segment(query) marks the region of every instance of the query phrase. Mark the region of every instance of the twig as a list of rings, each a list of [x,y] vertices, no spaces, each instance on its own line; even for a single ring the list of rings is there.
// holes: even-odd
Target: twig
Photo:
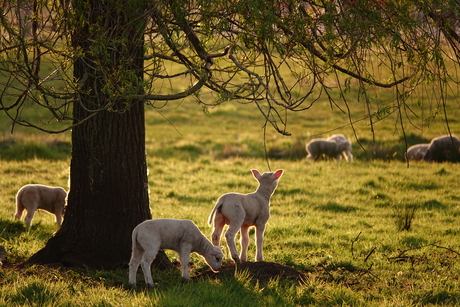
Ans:
[[[320,263],[320,265],[331,279],[334,280],[334,277],[324,265],[325,264]]]
[[[367,261],[371,255],[375,252],[376,248],[377,247],[374,247],[365,258],[364,261],[364,262],[368,262]]]
[[[351,243],[351,249],[352,257],[354,257],[354,243],[358,241],[361,234],[362,234],[362,230]]]
[[[411,256],[407,256],[405,255],[408,251],[415,250],[419,250],[430,246],[438,248],[447,250],[460,256],[460,252],[457,251],[453,249],[435,244],[436,243],[431,243],[429,244],[417,247],[410,248],[406,250],[400,251],[398,255],[393,257],[388,257],[388,260],[397,260],[408,259],[412,259],[415,257]]]

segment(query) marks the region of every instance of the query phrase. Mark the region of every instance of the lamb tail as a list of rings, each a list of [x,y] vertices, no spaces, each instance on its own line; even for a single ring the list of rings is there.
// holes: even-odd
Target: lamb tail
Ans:
[[[215,215],[218,209],[222,204],[222,203],[218,201],[212,211],[208,219],[208,225],[211,226]]]

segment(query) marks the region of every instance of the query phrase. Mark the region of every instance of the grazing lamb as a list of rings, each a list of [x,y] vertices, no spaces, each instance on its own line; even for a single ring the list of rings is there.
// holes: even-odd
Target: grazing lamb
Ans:
[[[460,141],[458,137],[454,135],[447,135],[435,138],[431,142],[424,157],[424,161],[445,162],[460,162]]]
[[[408,160],[420,161],[423,160],[429,146],[429,144],[417,144],[408,148],[406,152],[406,156]]]
[[[337,144],[334,142],[330,142],[325,139],[311,139],[306,145],[306,150],[308,154],[306,158],[315,161],[317,161],[324,157],[324,156],[329,157],[336,158],[337,155],[341,153],[337,151]]]
[[[315,161],[317,161],[325,156],[326,157],[334,158],[340,160],[342,153],[348,162],[352,162],[353,158],[351,151],[351,146],[348,140],[346,140],[342,135],[343,139],[339,138],[330,140],[328,139],[313,139],[307,143],[306,148],[308,154],[306,158]]]
[[[266,225],[270,215],[269,210],[271,196],[274,192],[278,184],[278,180],[283,175],[283,170],[278,170],[274,173],[268,172],[261,174],[256,170],[251,170],[255,179],[259,182],[259,186],[255,192],[249,194],[229,193],[222,195],[218,200],[209,217],[208,221],[209,225],[214,222],[212,237],[212,241],[215,246],[219,244],[222,232],[225,225],[230,225],[225,234],[226,242],[231,253],[232,259],[237,263],[247,261],[247,250],[249,242],[249,227],[255,226],[256,230],[256,261],[263,261],[262,250],[263,238]],[[235,243],[235,236],[240,230],[241,240],[241,254],[239,257]]]
[[[347,162],[352,162],[353,160],[353,155],[351,154],[352,148],[350,143],[343,134],[336,134],[331,136],[326,140],[329,141],[336,142],[338,145],[338,149],[341,153],[336,156],[337,161],[341,159],[341,154],[343,155]]]
[[[28,212],[27,213],[24,219],[26,225],[29,229],[36,210],[41,209],[49,212],[55,215],[57,226],[60,227],[64,216],[67,193],[62,187],[52,187],[41,185],[28,184],[20,188],[16,196],[16,210],[15,219],[21,219],[24,209]]]
[[[189,280],[189,270],[190,254],[193,252],[200,254],[213,271],[218,271],[221,269],[223,256],[222,247],[215,246],[206,238],[192,221],[188,220],[160,219],[154,219],[145,221],[136,226],[132,233],[132,253],[129,265],[129,283],[135,286],[137,269],[141,265],[146,283],[149,287],[153,287],[153,281],[151,273],[151,265],[157,254],[160,249],[171,249],[178,253],[180,262],[182,267],[182,277]]]

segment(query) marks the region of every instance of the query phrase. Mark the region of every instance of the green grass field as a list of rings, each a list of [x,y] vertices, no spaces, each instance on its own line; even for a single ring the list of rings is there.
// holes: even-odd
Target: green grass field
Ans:
[[[209,238],[211,231],[206,221],[214,203],[221,194],[232,191],[244,193],[251,192],[257,187],[249,169],[255,168],[263,172],[283,168],[285,172],[272,199],[271,216],[266,229],[264,248],[265,260],[290,266],[307,274],[303,284],[277,279],[265,285],[251,284],[245,271],[225,280],[202,280],[187,282],[181,280],[179,271],[168,272],[154,271],[153,276],[158,285],[154,290],[143,289],[133,290],[127,286],[128,268],[113,271],[69,270],[38,267],[21,268],[15,266],[41,248],[56,229],[53,216],[43,212],[36,213],[31,231],[27,231],[22,221],[13,221],[15,192],[26,183],[39,183],[67,187],[70,149],[70,134],[50,135],[19,127],[10,135],[11,123],[0,114],[0,242],[5,247],[9,262],[0,269],[0,306],[436,306],[456,306],[460,304],[460,223],[460,164],[404,163],[403,158],[405,146],[402,133],[393,114],[376,123],[374,136],[367,120],[357,121],[366,115],[358,102],[350,104],[358,141],[354,136],[346,115],[322,101],[306,112],[288,114],[288,130],[292,136],[281,136],[269,126],[264,134],[264,120],[253,105],[241,105],[232,102],[210,109],[206,115],[194,101],[184,100],[159,110],[148,107],[146,112],[147,146],[151,211],[154,218],[192,219]],[[305,143],[312,137],[324,137],[334,133],[343,133],[353,141],[354,163],[327,161],[313,163],[305,159]],[[446,123],[439,118],[426,124],[423,116],[406,126],[407,145],[428,141],[433,137],[446,133]],[[449,105],[449,122],[452,132],[460,135],[459,107],[453,98]],[[193,255],[191,276],[208,269],[200,257]],[[254,259],[253,231],[251,232],[250,261]],[[140,270],[138,284],[143,284]],[[173,261],[176,255],[167,252]],[[388,96],[379,93],[380,100]]]

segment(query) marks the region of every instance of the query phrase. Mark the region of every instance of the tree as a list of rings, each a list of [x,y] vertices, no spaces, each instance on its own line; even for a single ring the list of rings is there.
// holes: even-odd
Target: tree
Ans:
[[[29,259],[29,263],[61,262],[67,265],[83,265],[93,267],[113,267],[128,261],[130,249],[130,232],[136,224],[150,217],[144,135],[144,105],[160,108],[169,101],[194,96],[205,109],[230,100],[256,104],[267,124],[281,134],[290,135],[286,128],[287,111],[307,111],[320,97],[327,96],[332,107],[341,109],[353,124],[347,92],[353,87],[358,89],[358,100],[367,112],[366,118],[372,126],[374,121],[390,114],[397,114],[403,135],[405,125],[410,124],[408,113],[413,112],[407,101],[429,89],[439,95],[434,107],[444,110],[448,82],[459,83],[456,71],[449,68],[459,66],[459,0],[444,1],[430,0],[371,1],[365,0],[315,1],[276,0],[207,1],[90,0],[16,1],[3,2],[0,17],[1,46],[0,79],[3,86],[0,107],[16,125],[33,127],[52,134],[72,129],[72,152],[70,170],[70,187],[66,217],[61,228],[43,249]],[[70,122],[65,129],[52,130],[23,116],[31,105],[47,108],[51,118]],[[394,101],[376,106],[370,92],[375,88],[391,88],[395,95]],[[296,77],[296,81],[290,85],[283,76],[287,73]],[[431,110],[433,105],[423,105],[420,110]],[[171,62],[178,70],[169,70]],[[27,7],[29,14],[22,14]],[[53,67],[49,73],[45,67]]]

